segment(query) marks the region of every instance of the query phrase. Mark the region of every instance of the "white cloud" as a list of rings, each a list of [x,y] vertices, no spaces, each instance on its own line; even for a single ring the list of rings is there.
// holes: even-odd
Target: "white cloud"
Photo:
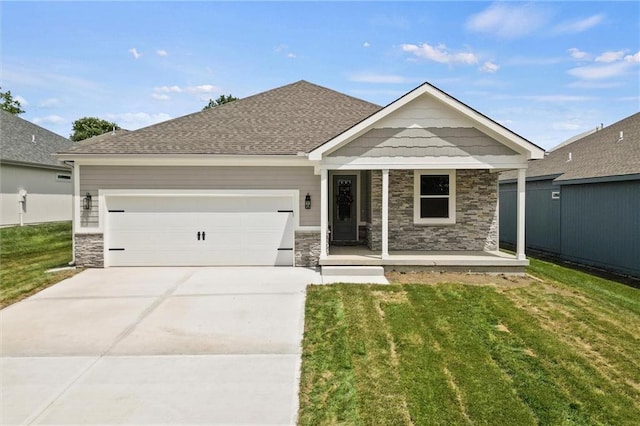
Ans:
[[[15,100],[19,102],[22,107],[29,105],[29,102],[23,97],[19,95],[17,95],[13,97],[14,99]]]
[[[32,120],[36,124],[62,124],[66,123],[66,121],[63,117],[56,115],[47,115],[49,116],[41,117],[37,117]]]
[[[598,14],[589,17],[577,20],[564,22],[556,26],[553,31],[555,33],[578,33],[583,32],[598,25],[603,21],[605,16],[602,14]]]
[[[567,50],[570,54],[573,59],[578,60],[587,60],[591,57],[590,56],[587,52],[582,51],[577,48],[571,48]]]
[[[183,91],[182,90],[179,86],[175,85],[173,86],[166,86],[156,87],[153,89],[155,92],[162,93],[180,93]]]
[[[536,5],[530,3],[522,4],[518,4],[494,3],[485,10],[477,14],[471,16],[466,23],[466,28],[471,31],[492,34],[502,38],[516,38],[528,35],[544,25],[547,20],[547,12]]]
[[[468,52],[450,53],[444,44],[440,44],[437,46],[432,46],[427,43],[422,43],[421,45],[409,44],[402,44],[401,47],[403,51],[411,53],[418,58],[431,60],[440,63],[450,64],[459,63],[467,64],[469,65],[478,63],[478,58],[475,54]]]
[[[567,121],[563,122],[554,122],[551,127],[555,130],[565,130],[576,131],[582,128],[582,125],[574,121]]]
[[[483,72],[494,73],[499,70],[500,67],[497,64],[487,61],[478,69]]]
[[[603,53],[599,56],[595,58],[595,61],[598,62],[609,63],[617,61],[623,58],[625,53],[625,51],[608,51]]]
[[[138,52],[136,48],[132,48],[128,50],[129,54],[130,52],[136,60],[140,57],[142,56],[142,54]]]
[[[622,62],[617,62],[604,65],[592,65],[573,68],[567,71],[571,76],[586,80],[592,80],[605,79],[619,76],[624,74],[628,69],[631,64],[630,62]]]
[[[169,100],[170,98],[170,96],[166,94],[162,93],[152,93],[151,95],[154,99],[159,100]]]
[[[563,103],[568,102],[583,102],[588,101],[594,98],[586,96],[582,96],[566,95],[557,94],[555,95],[536,95],[524,96],[521,98],[525,99],[540,102],[561,102]]]
[[[207,84],[204,85],[192,86],[186,88],[186,91],[191,93],[204,94],[208,94],[221,92],[221,89],[219,87]]]
[[[623,84],[619,82],[610,82],[594,81],[578,80],[567,85],[567,87],[573,88],[584,89],[609,89],[619,87]]]
[[[288,53],[287,56],[287,58],[292,58],[292,59],[297,57],[296,54],[292,53]]]
[[[371,44],[370,43],[365,41],[363,44],[363,47],[367,48],[371,46]]]
[[[624,59],[626,62],[635,63],[640,63],[640,51],[632,55],[628,55],[624,57]]]
[[[143,112],[130,112],[128,113],[106,114],[105,117],[107,120],[116,122],[120,127],[131,130],[137,129],[161,122],[172,118],[168,113],[156,113],[152,114]]]
[[[162,49],[158,49],[156,52],[157,55],[163,57],[169,56],[167,51]]]
[[[41,108],[52,108],[59,107],[61,106],[61,102],[59,99],[55,98],[48,98],[38,102],[37,106]]]
[[[562,57],[533,57],[519,56],[515,56],[505,62],[510,65],[523,66],[523,65],[534,66],[540,66],[551,65],[561,63],[566,61],[566,58]]]
[[[400,84],[419,81],[416,79],[412,79],[398,75],[388,74],[380,74],[374,73],[365,72],[353,74],[349,76],[349,81],[355,82],[366,83],[396,84]]]

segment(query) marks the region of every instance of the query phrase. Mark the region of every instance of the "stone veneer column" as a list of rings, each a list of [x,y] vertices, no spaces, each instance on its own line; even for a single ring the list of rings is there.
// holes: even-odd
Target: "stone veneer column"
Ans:
[[[100,268],[104,267],[104,247],[103,234],[75,234],[75,258],[77,266],[88,267],[93,267]]]
[[[295,266],[302,267],[315,267],[319,264],[321,240],[319,231],[295,231]]]
[[[371,170],[371,223],[367,225],[368,248],[373,251],[381,251],[382,247],[382,231],[381,227],[382,223],[382,174],[381,170]],[[390,191],[394,190],[390,186]]]

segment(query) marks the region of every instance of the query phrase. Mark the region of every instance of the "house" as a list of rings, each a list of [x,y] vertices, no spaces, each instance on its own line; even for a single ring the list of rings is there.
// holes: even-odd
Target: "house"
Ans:
[[[609,270],[619,273],[640,277],[640,113],[636,113],[607,127],[601,127],[585,136],[550,151],[544,159],[530,162],[526,179],[526,247],[552,254],[562,259]],[[500,179],[500,240],[505,243],[515,244],[516,237],[515,211],[516,207],[514,172],[505,172]]]
[[[524,196],[524,171],[530,159],[542,157],[545,151],[426,82],[384,108],[303,80],[275,89],[58,154],[60,159],[74,162],[76,184],[75,213],[76,262],[86,266],[186,265],[290,265],[301,266],[356,265],[450,267],[522,270],[527,263],[523,242],[515,257],[498,252],[498,171],[519,168]],[[519,228],[524,236],[524,215]]]
[[[24,224],[72,220],[72,196],[73,192],[72,167],[56,159],[54,153],[71,149],[73,145],[71,141],[10,113],[0,110],[0,226],[20,225]]]

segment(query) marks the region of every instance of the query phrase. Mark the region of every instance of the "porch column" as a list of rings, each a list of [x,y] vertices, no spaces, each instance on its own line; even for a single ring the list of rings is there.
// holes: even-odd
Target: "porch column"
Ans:
[[[517,243],[516,256],[518,260],[526,260],[525,251],[525,220],[526,180],[526,170],[525,168],[518,169],[517,182]]]
[[[324,259],[328,256],[327,249],[328,218],[328,170],[323,169],[321,170],[320,207],[321,212],[320,215],[321,222],[320,229],[320,259]]]
[[[388,248],[388,220],[389,198],[389,169],[382,169],[382,220],[382,251],[381,256],[383,259],[389,257]]]

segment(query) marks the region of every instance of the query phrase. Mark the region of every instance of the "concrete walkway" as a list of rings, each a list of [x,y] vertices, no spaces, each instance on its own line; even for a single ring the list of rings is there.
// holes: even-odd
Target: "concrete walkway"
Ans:
[[[28,299],[0,311],[1,351],[1,389],[0,424],[295,424],[297,415],[300,359],[306,283],[321,283],[319,273],[301,268],[111,268],[87,270]]]

